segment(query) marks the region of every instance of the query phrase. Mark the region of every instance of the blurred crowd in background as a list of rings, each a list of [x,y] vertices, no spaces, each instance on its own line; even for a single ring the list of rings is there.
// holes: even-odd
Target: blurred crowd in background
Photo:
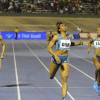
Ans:
[[[4,12],[8,12],[23,13],[45,13],[52,12],[52,13],[54,12],[62,14],[69,14],[80,13],[78,14],[82,13],[84,14],[88,13],[95,14],[100,14],[100,0],[0,0],[0,13]]]

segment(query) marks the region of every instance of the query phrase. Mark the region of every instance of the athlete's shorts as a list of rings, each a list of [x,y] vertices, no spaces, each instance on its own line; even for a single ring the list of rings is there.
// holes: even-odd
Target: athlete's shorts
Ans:
[[[99,64],[100,62],[100,56],[98,56],[96,55],[97,60],[98,58]]]
[[[61,60],[61,64],[65,63],[69,63],[69,57],[67,56],[59,56],[60,60]],[[57,64],[55,59],[52,55],[51,60],[51,61],[55,63],[56,64]]]

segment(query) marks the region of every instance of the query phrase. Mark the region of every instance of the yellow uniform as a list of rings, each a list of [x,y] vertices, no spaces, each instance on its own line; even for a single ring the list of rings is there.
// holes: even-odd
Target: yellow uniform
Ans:
[[[3,57],[4,59],[5,53],[5,48],[6,50],[5,42],[2,38],[1,34],[0,37],[0,69],[1,67]]]
[[[62,82],[62,100],[66,100],[67,93],[68,89],[68,84],[69,70],[70,70],[69,65],[69,58],[68,56],[71,44],[72,45],[79,45],[80,43],[81,42],[77,43],[71,43],[70,38],[69,40],[68,35],[66,35],[65,29],[65,25],[62,23],[59,24],[58,22],[57,27],[60,27],[56,30],[58,31],[56,35],[54,35],[54,36],[48,45],[48,51],[52,56],[50,66],[50,72],[49,70],[50,75],[50,79],[53,79],[56,73],[56,72],[60,66],[61,84]],[[55,48],[55,49],[52,48],[56,47]]]
[[[95,88],[97,92],[98,90],[99,92],[100,84],[100,28],[98,28],[97,31],[97,38],[94,40],[91,39],[88,45],[88,52],[89,52],[92,45],[93,45],[93,46],[95,49],[93,60],[93,62],[95,66],[96,69],[95,74],[95,84],[93,84],[98,86],[93,86],[97,88]]]
[[[17,26],[15,30],[15,36],[16,34],[15,39],[19,38],[18,37],[19,28]]]

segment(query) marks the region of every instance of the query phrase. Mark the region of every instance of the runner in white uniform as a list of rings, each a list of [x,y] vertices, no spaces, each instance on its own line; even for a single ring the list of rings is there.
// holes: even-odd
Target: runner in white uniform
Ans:
[[[57,23],[57,30],[58,34],[54,35],[53,40],[52,38],[48,45],[48,51],[52,56],[50,66],[50,73],[49,71],[50,75],[50,79],[53,79],[59,67],[60,67],[61,80],[62,86],[62,100],[66,100],[67,93],[68,89],[68,85],[69,69],[70,69],[69,66],[69,58],[68,54],[69,56],[70,47],[71,45],[75,46],[73,45],[78,45],[82,44],[79,42],[77,43],[71,42],[69,38],[68,39],[68,34],[67,36],[65,30],[65,26],[62,22],[58,22],[60,23]],[[55,49],[52,48],[55,47]]]

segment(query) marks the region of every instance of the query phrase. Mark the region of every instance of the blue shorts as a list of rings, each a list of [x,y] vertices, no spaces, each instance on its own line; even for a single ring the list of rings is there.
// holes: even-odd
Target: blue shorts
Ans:
[[[100,62],[100,56],[98,56],[96,55],[97,60],[98,58],[99,64]]]
[[[59,56],[60,60],[61,60],[61,64],[65,63],[69,63],[69,57],[67,56]],[[51,60],[51,61],[55,63],[56,64],[57,64],[56,61],[52,55]]]

